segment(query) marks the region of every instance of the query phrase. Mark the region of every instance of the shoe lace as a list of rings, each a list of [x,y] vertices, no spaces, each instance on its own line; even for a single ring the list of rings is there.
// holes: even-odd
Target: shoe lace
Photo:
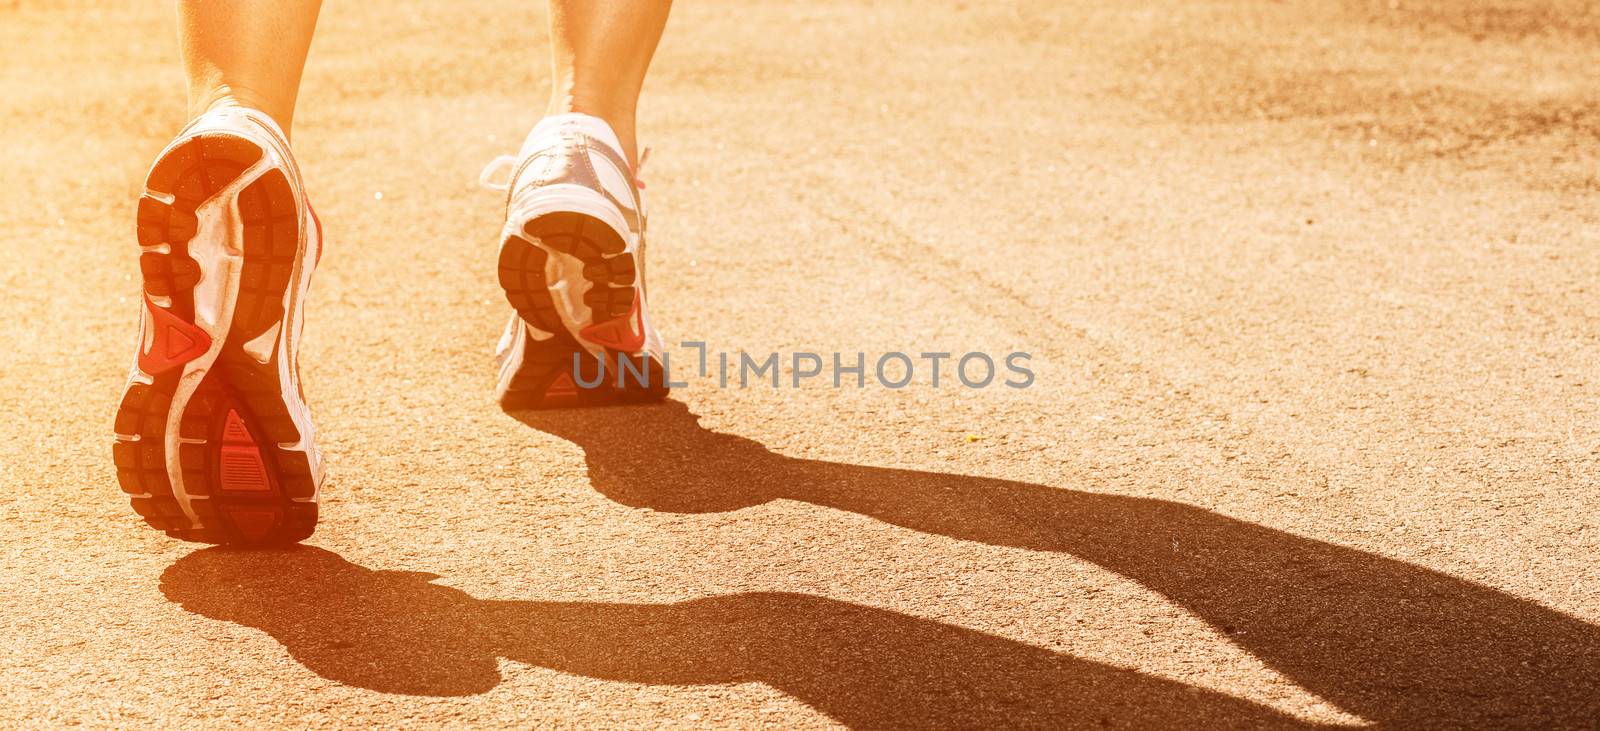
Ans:
[[[518,160],[516,155],[499,155],[486,165],[480,173],[478,182],[480,186],[486,189],[499,192],[506,192],[511,184],[510,176],[513,172]],[[503,174],[506,178],[501,181],[494,180],[494,178]]]
[[[649,146],[645,146],[641,152],[637,163],[634,167],[633,174],[635,185],[642,190],[646,187],[642,179],[642,171],[651,154],[653,148]]]

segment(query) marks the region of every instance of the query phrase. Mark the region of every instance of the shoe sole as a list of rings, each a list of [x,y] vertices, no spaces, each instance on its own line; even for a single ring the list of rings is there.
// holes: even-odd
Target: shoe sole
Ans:
[[[284,169],[263,160],[267,151],[247,138],[209,131],[184,140],[163,153],[151,170],[138,205],[137,226],[147,319],[139,372],[131,379],[116,415],[113,455],[121,488],[148,525],[182,540],[233,545],[273,545],[302,541],[313,533],[317,521],[316,482],[306,452],[282,448],[303,439],[283,395],[278,332],[285,324],[285,297],[296,278],[304,221]],[[235,194],[240,245],[201,240],[199,210],[232,224],[222,206]],[[203,297],[200,284],[212,276],[223,280],[210,282]],[[212,319],[202,324],[197,306]],[[263,342],[271,345],[262,363]]]
[[[499,248],[498,277],[507,299],[525,323],[554,336],[547,340],[530,342],[521,365],[501,400],[506,408],[561,408],[650,402],[664,399],[668,392],[663,364],[653,358],[602,346],[606,359],[603,381],[592,387],[579,387],[574,377],[589,385],[602,376],[600,360],[573,335],[560,317],[545,273],[552,253],[567,255],[582,263],[581,276],[588,286],[583,302],[599,317],[610,320],[636,314],[638,272],[621,236],[606,222],[579,212],[555,212],[529,219],[519,233],[508,236]]]

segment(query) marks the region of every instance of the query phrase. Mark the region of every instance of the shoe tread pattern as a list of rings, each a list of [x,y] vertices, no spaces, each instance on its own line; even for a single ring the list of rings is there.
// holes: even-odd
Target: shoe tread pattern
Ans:
[[[648,402],[667,396],[666,375],[654,358],[644,358],[647,377],[639,380],[628,374],[620,388],[615,381],[618,359],[632,356],[607,349],[606,376],[597,387],[568,389],[561,381],[563,376],[591,383],[599,376],[599,361],[576,341],[557,313],[546,277],[547,249],[573,256],[583,262],[582,274],[590,285],[584,301],[598,319],[621,317],[632,313],[639,275],[632,255],[625,253],[625,243],[612,227],[596,218],[573,212],[558,212],[534,218],[501,243],[498,265],[499,279],[508,301],[526,323],[555,336],[545,341],[528,341],[521,366],[500,400],[507,409],[554,408]],[[578,362],[578,373],[573,372],[574,353]]]
[[[244,235],[239,290],[226,343],[179,417],[179,461],[194,520],[183,511],[167,473],[164,439],[169,411],[183,368],[152,375],[150,383],[130,382],[116,414],[113,456],[120,486],[146,524],[179,539],[219,544],[273,544],[297,542],[310,536],[316,524],[315,481],[305,453],[278,447],[302,438],[283,400],[276,350],[263,365],[243,349],[244,344],[279,325],[284,317],[285,294],[292,281],[299,248],[300,213],[284,170],[272,167],[238,194],[238,206]],[[193,289],[201,277],[200,265],[186,251],[197,227],[196,210],[260,160],[264,150],[246,138],[218,133],[201,133],[173,147],[153,166],[138,205],[137,228],[144,292],[166,302],[168,312],[188,322],[194,321]],[[256,444],[268,483],[265,490],[232,491],[220,482],[222,434],[230,411],[243,421]]]

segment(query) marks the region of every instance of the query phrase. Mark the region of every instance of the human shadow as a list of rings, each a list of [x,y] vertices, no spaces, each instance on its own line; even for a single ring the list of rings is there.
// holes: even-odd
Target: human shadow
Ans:
[[[498,657],[598,679],[668,685],[764,682],[847,725],[860,728],[1133,727],[1287,727],[1307,724],[1250,702],[1165,679],[1080,659],[982,632],[876,608],[804,594],[744,593],[657,604],[485,600],[434,582],[433,574],[371,570],[319,548],[298,547],[274,552],[208,548],[183,556],[163,573],[159,586],[166,597],[190,612],[259,629],[277,639],[297,661],[324,678],[358,687],[398,694],[457,696],[487,692],[499,682]]]
[[[1547,725],[1593,727],[1600,718],[1600,627],[1497,590],[1412,564],[1234,519],[1188,504],[979,477],[861,466],[778,456],[756,442],[704,429],[682,403],[672,402],[622,409],[521,412],[514,415],[526,424],[582,447],[594,488],[621,504],[678,512],[728,511],[777,499],[790,499],[860,514],[917,531],[993,545],[1071,554],[1136,581],[1199,617],[1272,668],[1346,712],[1383,726]],[[1146,690],[1138,686],[1115,696],[1130,701]]]

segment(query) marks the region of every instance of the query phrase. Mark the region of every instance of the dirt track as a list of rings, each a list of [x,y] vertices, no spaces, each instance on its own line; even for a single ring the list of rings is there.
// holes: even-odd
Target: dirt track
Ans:
[[[1033,388],[789,389],[720,389],[704,379],[653,409],[507,415],[493,406],[491,348],[507,313],[493,275],[499,197],[474,188],[479,167],[520,140],[546,93],[543,18],[534,8],[508,16],[491,2],[328,3],[307,73],[295,143],[332,246],[314,286],[303,370],[333,473],[314,548],[252,555],[175,543],[135,523],[110,469],[111,417],[129,361],[138,300],[132,207],[147,163],[184,119],[169,3],[0,3],[1,275],[5,283],[0,445],[0,722],[195,725],[505,724],[818,726],[1183,724],[1592,725],[1600,707],[1600,62],[1600,14],[1584,0],[1365,2],[912,3],[685,1],[676,9],[642,108],[652,210],[651,300],[669,340],[705,340],[715,352],[1033,352]]]

